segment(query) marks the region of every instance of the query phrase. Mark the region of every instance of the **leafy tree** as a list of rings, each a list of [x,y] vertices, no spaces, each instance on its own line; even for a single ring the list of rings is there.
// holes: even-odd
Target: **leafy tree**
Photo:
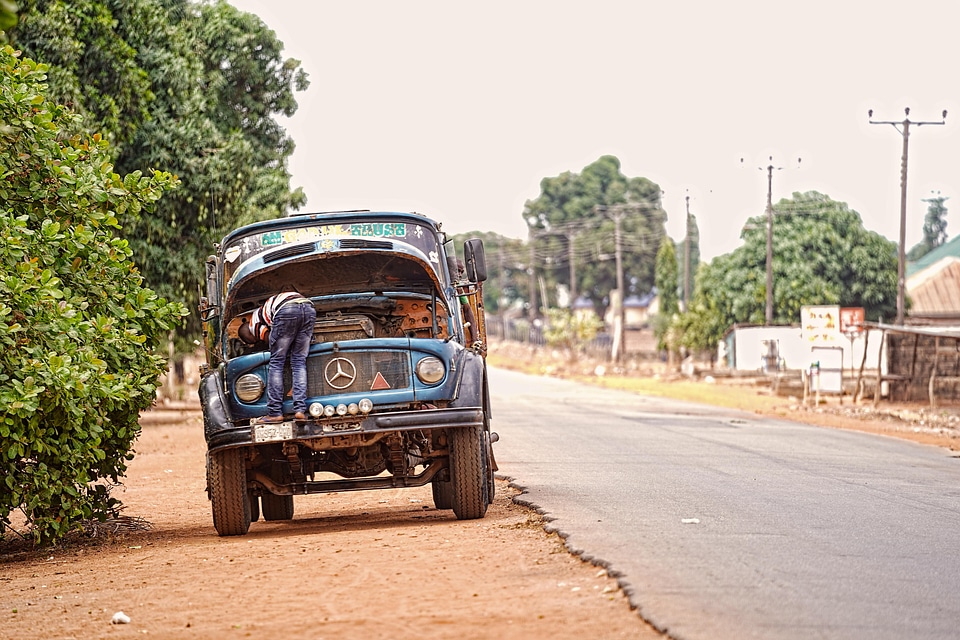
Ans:
[[[16,3],[11,0],[0,0],[0,42],[7,42],[6,35],[2,32],[16,25],[18,18],[18,9]]]
[[[599,317],[593,314],[576,314],[567,309],[549,308],[547,312],[547,320],[544,331],[544,338],[548,345],[566,350],[568,357],[571,362],[575,361],[585,345],[596,337],[603,324]]]
[[[48,93],[52,99],[68,106],[83,117],[86,128],[97,131],[112,144],[115,153],[125,145],[148,115],[147,106],[154,97],[147,74],[136,64],[136,50],[116,34],[116,24],[108,3],[101,0],[26,0],[22,6],[19,23],[10,33],[14,44],[32,58],[49,64]]]
[[[685,240],[676,241],[676,253],[679,265],[678,270],[680,284],[679,291],[682,298],[683,292],[688,292],[691,298],[695,287],[695,276],[700,263],[699,230],[695,215],[690,214],[689,233],[689,250],[690,254],[688,277],[687,287],[685,290],[683,279],[685,271],[685,253],[687,245]]]
[[[665,338],[673,316],[679,312],[678,279],[678,263],[673,240],[665,235],[656,256],[655,281],[659,302],[659,312],[653,321],[654,329],[654,334],[658,341],[658,347],[662,349],[668,347]]]
[[[658,295],[660,312],[669,315],[679,312],[678,280],[678,271],[677,258],[673,241],[665,235],[656,256],[656,265],[655,282]]]
[[[897,287],[897,253],[895,244],[878,234],[865,229],[858,213],[820,193],[808,191],[780,201],[775,208],[773,239],[774,322],[780,324],[797,323],[803,305],[839,304],[843,306],[864,307],[867,319],[873,321],[895,315]],[[765,317],[766,283],[766,217],[760,216],[748,220],[741,235],[744,244],[731,253],[720,256],[699,269],[694,298],[689,312],[680,320],[685,345],[692,348],[712,350],[728,328],[737,323],[764,323]]]
[[[666,215],[660,205],[660,187],[646,178],[628,178],[621,172],[619,159],[612,156],[603,156],[583,169],[580,175],[566,172],[558,176],[541,180],[541,196],[526,203],[524,214],[535,249],[535,269],[545,274],[551,285],[570,284],[569,257],[572,253],[578,262],[576,266],[576,290],[592,299],[597,309],[604,308],[610,291],[616,288],[615,245],[615,224],[612,213],[621,211],[621,237],[624,277],[628,293],[646,293],[653,287],[655,254],[665,233],[664,226]],[[569,242],[574,242],[574,251],[570,252]]]
[[[923,228],[923,240],[909,250],[905,257],[911,261],[918,260],[934,249],[945,243],[947,239],[946,222],[947,209],[944,203],[947,198],[939,195],[922,201],[929,203],[925,218]]]
[[[462,251],[463,242],[471,238],[480,238],[484,243],[488,277],[483,287],[485,309],[491,313],[501,313],[501,305],[508,307],[515,303],[526,300],[529,278],[524,267],[528,253],[524,248],[522,241],[518,239],[508,238],[496,233],[489,232],[473,231],[455,235],[451,238],[458,253]]]
[[[159,202],[155,210],[126,225],[124,230],[147,282],[162,295],[196,305],[204,258],[223,233],[240,224],[279,215],[305,204],[302,190],[290,191],[288,160],[295,146],[274,117],[295,113],[294,93],[307,87],[307,79],[297,60],[281,58],[282,43],[256,16],[239,11],[223,0],[214,2],[131,0],[29,0],[12,39],[32,57],[53,64],[52,97],[73,104],[90,126],[114,142],[114,160],[121,173],[156,167],[176,173],[182,188]],[[184,339],[193,339],[200,329],[197,317],[191,316]]]
[[[64,135],[79,128],[79,117],[44,98],[47,66],[23,59],[9,46],[0,51],[0,198],[0,436],[0,536],[10,527],[10,511],[21,509],[36,541],[54,541],[92,517],[106,517],[117,505],[107,488],[124,474],[131,446],[139,431],[139,412],[152,403],[165,362],[159,344],[185,311],[181,305],[169,303],[144,286],[127,241],[118,236],[122,220],[130,220],[154,207],[163,192],[175,186],[175,177],[163,172],[115,174],[107,143],[99,136]]]

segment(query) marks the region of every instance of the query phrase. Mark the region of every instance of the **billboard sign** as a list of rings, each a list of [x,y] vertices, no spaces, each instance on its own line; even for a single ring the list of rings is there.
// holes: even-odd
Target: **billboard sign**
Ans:
[[[865,320],[865,313],[864,308],[848,308],[840,308],[840,331],[845,334],[850,335],[861,335],[864,329],[863,324]]]
[[[802,306],[801,311],[801,335],[804,342],[811,346],[839,346],[842,335],[840,327],[840,307],[836,305],[818,305],[816,306]]]

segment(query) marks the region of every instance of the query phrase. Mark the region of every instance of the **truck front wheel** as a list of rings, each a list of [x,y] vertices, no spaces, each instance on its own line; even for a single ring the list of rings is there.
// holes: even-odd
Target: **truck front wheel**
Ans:
[[[487,495],[487,481],[480,429],[476,427],[450,429],[450,468],[452,491],[452,507],[457,519],[462,520],[483,518],[488,504]]]
[[[214,526],[220,536],[243,535],[247,533],[251,520],[250,498],[246,486],[246,475],[243,452],[237,448],[213,452],[209,460],[209,484]]]

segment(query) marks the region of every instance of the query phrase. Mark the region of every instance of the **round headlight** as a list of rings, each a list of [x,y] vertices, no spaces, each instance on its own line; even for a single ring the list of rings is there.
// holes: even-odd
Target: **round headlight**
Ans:
[[[238,378],[235,384],[235,392],[238,398],[244,402],[252,402],[257,400],[262,396],[265,386],[263,380],[255,374],[244,374]]]
[[[336,411],[337,415],[342,416],[346,415],[347,413],[347,407],[345,404],[341,403],[336,407]]]
[[[367,398],[364,398],[359,401],[358,406],[360,412],[366,414],[370,413],[373,408],[373,404],[371,400]]]
[[[332,405],[326,405],[323,409],[323,415],[327,417],[331,417],[336,413],[336,408]]]
[[[442,380],[445,374],[445,368],[441,360],[431,355],[420,360],[416,366],[416,373],[418,378],[423,382],[427,384],[434,384]]]
[[[316,418],[322,416],[324,407],[321,403],[313,403],[308,407],[308,411],[311,416]]]
[[[359,411],[359,408],[357,403],[350,403],[347,408],[348,413],[351,415],[357,415]]]

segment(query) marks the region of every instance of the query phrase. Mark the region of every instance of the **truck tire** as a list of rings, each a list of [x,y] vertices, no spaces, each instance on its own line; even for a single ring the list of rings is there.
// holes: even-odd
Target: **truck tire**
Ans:
[[[487,481],[481,435],[478,427],[450,429],[450,467],[452,491],[452,508],[458,520],[465,520],[483,518],[487,507]]]
[[[452,509],[453,505],[453,487],[451,481],[432,480],[432,485],[433,499],[436,508],[440,510]]]
[[[250,499],[246,486],[246,474],[243,453],[240,449],[227,449],[210,454],[209,476],[210,492],[214,526],[220,536],[244,535],[248,531],[251,519]]]
[[[292,495],[276,495],[265,491],[261,497],[263,517],[265,521],[292,520],[294,513],[294,501]]]

